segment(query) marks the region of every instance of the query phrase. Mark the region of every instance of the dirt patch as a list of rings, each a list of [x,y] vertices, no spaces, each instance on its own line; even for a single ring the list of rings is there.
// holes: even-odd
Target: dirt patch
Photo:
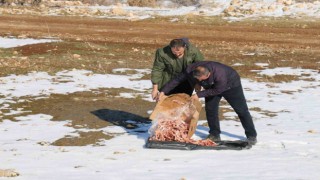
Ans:
[[[124,92],[133,92],[132,90],[120,89],[101,89],[99,90],[84,92],[80,92],[63,95],[54,94],[47,98],[35,100],[29,100],[25,102],[14,104],[12,104],[12,108],[22,107],[29,112],[19,115],[36,114],[40,113],[52,115],[54,121],[58,121],[71,120],[71,126],[75,128],[88,128],[97,129],[112,125],[122,126],[128,129],[136,128],[135,124],[125,122],[129,119],[138,123],[149,123],[147,111],[154,109],[155,104],[151,102],[145,101],[139,98],[124,98],[118,97],[119,93]],[[3,118],[14,120],[15,115],[11,116],[6,116]]]
[[[156,0],[128,0],[127,3],[131,6],[147,7],[154,7],[156,4]]]
[[[293,75],[276,75],[272,76],[262,75],[260,80],[259,78],[258,81],[263,82],[274,82],[272,83],[287,82],[295,81],[299,80],[299,77],[301,76]]]
[[[68,48],[66,49],[61,47],[59,43],[45,43],[41,43],[39,44],[27,45],[15,48],[13,49],[20,53],[24,56],[37,55],[41,55],[51,53],[55,55],[67,50],[68,50]],[[60,48],[58,50],[58,44],[59,44]]]
[[[114,136],[107,135],[101,131],[90,131],[88,132],[79,132],[79,136],[77,137],[69,136],[65,136],[65,137],[55,141],[50,145],[59,146],[82,146],[91,145],[98,146],[102,145],[100,143],[104,140],[108,140],[112,138]]]
[[[120,89],[101,89],[84,92],[80,92],[62,95],[60,94],[52,94],[50,97],[36,100],[29,97],[19,98],[20,100],[24,99],[27,101],[9,105],[13,109],[23,108],[23,111],[29,111],[18,115],[21,116],[32,114],[39,114],[39,113],[51,115],[53,116],[53,121],[62,121],[69,120],[72,122],[66,125],[79,130],[79,136],[66,136],[52,143],[52,145],[59,146],[71,146],[100,145],[100,141],[112,139],[113,135],[103,133],[102,131],[94,131],[82,132],[81,129],[97,129],[109,126],[120,126],[126,129],[136,129],[140,123],[150,123],[148,111],[154,109],[155,103],[146,101],[139,98],[125,98],[119,97],[120,93],[141,93],[131,90],[122,88]],[[15,121],[16,115],[3,115],[3,119],[8,119]],[[2,113],[9,113],[10,109],[2,110]],[[44,145],[48,145],[45,141]]]
[[[215,60],[230,65],[241,62],[245,66],[236,66],[235,69],[239,71],[242,77],[246,77],[254,79],[261,77],[251,70],[262,69],[254,64],[257,62],[268,63],[268,68],[285,67],[319,69],[320,50],[320,44],[316,37],[320,37],[320,23],[308,19],[270,18],[256,20],[247,20],[239,22],[229,22],[217,17],[182,16],[180,21],[174,23],[170,22],[171,17],[164,17],[135,22],[130,22],[123,20],[99,19],[84,17],[79,18],[73,17],[49,17],[9,15],[0,16],[0,35],[24,35],[28,37],[39,37],[52,36],[64,41],[51,44],[39,45],[31,45],[16,49],[20,53],[16,57],[27,56],[30,66],[23,69],[18,66],[14,68],[0,68],[2,75],[16,73],[25,73],[34,70],[42,70],[48,72],[56,72],[62,70],[75,68],[91,70],[100,73],[110,73],[113,68],[151,68],[153,61],[155,50],[169,43],[170,39],[178,37],[189,37],[192,43],[196,44],[203,53],[207,60]],[[13,50],[2,50],[0,57],[5,61],[10,61]],[[80,58],[74,58],[73,54],[79,54]]]
[[[277,116],[277,112],[267,111],[269,110],[264,110],[258,107],[253,107],[248,109],[251,111],[255,111],[260,113],[269,117],[273,117]]]

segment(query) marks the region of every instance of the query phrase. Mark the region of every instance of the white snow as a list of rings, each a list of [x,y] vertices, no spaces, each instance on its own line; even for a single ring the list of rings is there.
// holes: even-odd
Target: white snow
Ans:
[[[223,15],[226,10],[231,7],[237,10],[230,12],[226,18],[230,20],[239,20],[247,18],[270,17],[278,17],[285,16],[301,18],[302,17],[309,17],[320,18],[320,2],[317,1],[308,3],[301,3],[289,0],[277,1],[279,0],[266,0],[260,1],[252,0],[242,1],[238,1],[238,3],[231,3],[231,0],[211,0],[213,1],[201,0],[198,4],[189,6],[176,5],[172,7],[174,3],[171,1],[166,1],[157,7],[133,7],[126,4],[115,5],[107,6],[89,6],[88,8],[93,11],[98,10],[102,12],[109,12],[112,8],[121,9],[128,14],[123,15],[115,14],[109,14],[102,17],[109,18],[123,18],[127,19],[138,18],[142,19],[149,18],[157,16],[178,16],[191,14],[195,15],[208,16],[219,16]],[[177,19],[170,21],[174,22],[178,20]],[[78,9],[82,7],[77,6]]]
[[[37,39],[27,38],[19,39],[11,37],[12,38],[4,37],[0,37],[0,48],[11,48],[21,46],[33,44],[45,43],[54,42],[56,42],[60,40],[48,39]]]
[[[256,63],[254,64],[261,67],[265,67],[270,65],[267,63]]]
[[[13,97],[36,96],[47,96],[54,93],[59,94],[64,94],[76,92],[81,91],[86,91],[91,89],[106,88],[126,88],[138,91],[144,91],[150,88],[151,84],[150,80],[133,81],[140,78],[144,75],[142,73],[131,75],[124,75],[102,74],[94,74],[90,71],[84,70],[72,70],[70,71],[64,71],[58,72],[54,77],[45,72],[32,72],[25,75],[12,75],[5,77],[0,78],[1,89],[0,90],[0,94],[6,96],[6,100]]]
[[[183,16],[188,15],[211,16],[220,16],[230,21],[237,21],[249,18],[253,18],[255,19],[263,17],[285,17],[300,18],[310,17],[309,20],[316,21],[320,16],[320,1],[304,2],[297,2],[293,0],[263,0],[259,1],[255,0],[249,0],[243,1],[239,0],[200,0],[196,3],[185,6],[183,2],[166,0],[164,1],[159,1],[155,7],[137,7],[129,6],[126,1],[116,2],[112,5],[106,6],[99,6],[81,5],[79,4],[76,6],[66,2],[65,4],[61,1],[51,1],[48,5],[54,7],[55,6],[60,6],[62,7],[51,8],[40,10],[22,9],[15,7],[5,8],[0,8],[0,14],[40,14],[50,16],[65,16],[66,12],[71,16],[88,16],[100,18],[124,19],[133,20],[141,20],[150,18],[154,18],[158,16]],[[174,17],[170,22],[175,22],[179,20]],[[182,21],[188,23],[188,19],[186,18]]]
[[[297,75],[299,76],[304,75],[317,76],[319,74],[317,70],[303,69],[296,69],[289,67],[282,67],[280,68],[270,69],[266,69],[260,72],[259,74],[268,75],[268,76],[281,75]]]
[[[258,133],[258,143],[251,150],[233,151],[216,151],[212,150],[190,151],[145,149],[144,146],[150,124],[137,124],[140,128],[131,130],[116,126],[112,126],[95,130],[102,130],[107,134],[116,134],[115,138],[99,143],[105,146],[63,147],[51,146],[50,143],[67,135],[75,135],[73,127],[65,126],[71,121],[49,121],[53,116],[42,114],[37,114],[26,116],[16,116],[16,122],[3,119],[0,123],[0,169],[14,169],[21,174],[17,179],[140,179],[243,179],[318,179],[320,175],[319,167],[320,161],[320,124],[318,107],[320,107],[320,76],[317,71],[308,69],[280,68],[259,70],[259,73],[271,76],[278,74],[295,75],[302,76],[299,80],[286,83],[258,82],[247,79],[242,81],[249,108],[261,108],[261,111],[251,111]],[[124,87],[149,96],[151,85],[148,80],[138,80],[143,74],[151,71],[143,69],[132,75],[96,74],[89,71],[81,70],[63,71],[51,76],[43,72],[33,72],[26,75],[13,75],[0,78],[1,85],[0,94],[7,97],[0,100],[2,107],[10,108],[7,102],[8,100],[15,101],[14,97],[30,97],[47,96],[53,93],[67,93],[102,88],[115,88]],[[240,122],[236,121],[221,121],[222,139],[241,139],[245,138]],[[207,121],[201,119],[194,138],[205,138],[208,132],[208,128],[201,125]],[[315,80],[310,82],[303,79],[306,74]],[[118,69],[113,72],[125,72],[131,69]],[[277,115],[273,117],[269,117],[265,112],[271,112]],[[128,94],[121,94],[128,98],[135,97]],[[224,114],[231,117],[236,115],[231,113]],[[283,91],[293,92],[288,94]]]
[[[240,63],[236,63],[231,66],[243,66],[245,64]]]

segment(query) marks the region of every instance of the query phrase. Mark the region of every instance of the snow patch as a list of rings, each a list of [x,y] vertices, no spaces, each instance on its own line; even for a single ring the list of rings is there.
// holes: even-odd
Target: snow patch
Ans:
[[[40,114],[16,117],[17,122],[6,120],[0,121],[0,163],[4,169],[14,168],[22,175],[18,178],[29,179],[106,179],[129,179],[179,179],[254,179],[261,178],[261,173],[265,179],[317,179],[320,175],[318,168],[320,161],[320,132],[319,110],[315,107],[320,107],[320,75],[315,70],[287,68],[275,68],[271,69],[260,70],[259,73],[270,75],[280,74],[299,75],[309,74],[316,81],[307,81],[301,80],[284,83],[258,82],[247,79],[242,79],[242,83],[249,108],[258,108],[251,111],[258,134],[258,143],[251,150],[235,151],[186,151],[145,149],[144,146],[150,124],[138,124],[138,129],[127,129],[117,126],[98,129],[107,134],[116,134],[115,138],[99,143],[103,146],[63,147],[50,146],[49,143],[67,135],[72,135],[75,129],[66,125],[71,121],[50,121],[52,116]],[[116,75],[117,76],[93,74],[89,71],[76,70],[72,71],[64,71],[52,76],[42,73],[38,76],[34,73],[22,76],[1,77],[2,82],[1,94],[9,94],[5,91],[12,91],[7,86],[15,87],[21,83],[27,87],[24,93],[12,93],[19,96],[28,94],[32,96],[38,95],[39,90],[57,86],[67,88],[63,93],[76,90],[76,84],[84,84],[91,88],[106,86],[111,88],[118,87],[120,83],[126,82],[128,87],[136,90],[149,96],[149,92],[144,91],[150,88],[150,82],[137,79],[131,80],[132,76]],[[245,137],[241,123],[237,121],[221,121],[221,127],[222,133],[221,138],[227,140],[244,139]],[[204,126],[205,120],[200,120],[194,138],[205,138],[208,134],[208,127]],[[33,81],[40,82],[35,94],[28,87]],[[55,78],[67,79],[71,84],[51,80]],[[276,116],[268,116],[263,112],[276,112]],[[149,84],[137,86],[137,82]],[[289,94],[281,92],[288,90],[293,92]],[[48,145],[42,145],[38,142],[48,142]],[[25,87],[21,89],[13,91],[24,91]],[[227,113],[226,115],[235,116],[235,114]],[[48,87],[42,85],[47,83]],[[189,168],[193,169],[191,174]],[[128,119],[128,123],[133,122]]]
[[[14,38],[0,37],[0,48],[10,48],[22,46],[26,45],[35,44],[44,43],[57,42],[61,40],[47,39],[34,39],[30,38],[20,39]]]

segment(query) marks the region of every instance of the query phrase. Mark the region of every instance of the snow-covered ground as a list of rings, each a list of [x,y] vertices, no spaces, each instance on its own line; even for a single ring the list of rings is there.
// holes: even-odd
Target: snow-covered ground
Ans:
[[[7,7],[0,7],[0,14],[21,14],[54,15],[89,16],[103,18],[116,18],[132,20],[138,20],[160,16],[178,16],[185,15],[216,16],[222,16],[229,20],[239,20],[247,18],[272,17],[279,17],[284,16],[297,18],[310,17],[318,19],[320,16],[320,1],[299,1],[297,2],[293,0],[242,0],[206,0],[192,1],[198,3],[184,3],[180,1],[163,0],[151,7],[142,7],[130,6],[124,1],[118,1],[112,5],[106,6],[83,4],[79,1],[43,1],[39,8],[35,9],[29,9],[25,10],[19,7],[14,6],[9,8]],[[174,17],[171,21],[178,21]]]
[[[11,75],[0,78],[0,119],[0,169],[14,169],[21,174],[14,179],[110,179],[206,179],[320,179],[319,167],[320,163],[320,113],[318,109],[320,105],[320,75],[318,71],[309,69],[295,69],[288,67],[269,69],[268,64],[256,62],[256,66],[261,66],[265,70],[258,70],[258,74],[271,76],[278,75],[297,75],[299,79],[286,83],[258,82],[248,79],[242,80],[249,107],[255,109],[251,111],[258,133],[258,143],[251,150],[233,151],[229,150],[225,151],[202,150],[196,151],[162,150],[148,149],[143,147],[148,136],[147,130],[150,128],[151,124],[138,124],[138,129],[131,130],[116,126],[111,126],[100,129],[89,129],[98,131],[102,130],[106,134],[117,134],[115,138],[101,142],[101,146],[63,147],[51,146],[50,143],[67,135],[78,136],[74,128],[69,126],[70,120],[60,121],[51,121],[52,116],[45,114],[33,114],[26,116],[19,115],[24,109],[12,109],[11,105],[25,99],[47,98],[50,94],[62,94],[106,88],[118,88],[123,87],[134,90],[136,93],[124,93],[120,95],[127,98],[135,98],[137,94],[150,102],[150,89],[151,85],[149,80],[139,80],[151,71],[147,69],[136,69],[134,74],[124,75],[126,71],[132,73],[132,69],[121,68],[113,70],[113,74],[98,74],[85,70],[77,70],[61,71],[52,76],[45,72],[31,72],[25,75]],[[244,139],[243,129],[238,121],[222,121],[222,139]],[[194,138],[205,138],[209,129],[201,125],[207,121],[201,119]],[[15,115],[15,122],[3,118],[3,109],[11,110],[7,115]],[[226,118],[235,118],[235,113],[228,112],[224,114]],[[88,129],[80,129],[80,131],[88,131]],[[267,116],[273,113],[277,116]]]
[[[262,111],[251,111],[257,128],[259,142],[251,150],[233,151],[223,151],[203,150],[195,151],[157,150],[144,148],[145,141],[148,136],[147,131],[151,124],[138,124],[139,129],[131,130],[116,126],[99,129],[106,133],[119,133],[115,138],[102,142],[102,146],[66,147],[55,147],[48,144],[67,135],[76,136],[75,128],[66,126],[70,121],[50,121],[52,116],[44,114],[37,114],[25,116],[16,115],[16,122],[3,119],[0,123],[0,169],[14,169],[21,174],[14,179],[139,179],[264,179],[316,179],[320,177],[319,165],[320,161],[320,124],[318,107],[320,106],[320,75],[316,70],[284,68],[262,70],[258,73],[272,76],[276,74],[297,75],[301,76],[299,80],[286,83],[267,83],[257,82],[247,79],[243,79],[243,84],[249,107],[258,107]],[[137,70],[136,75],[93,74],[92,72],[83,70],[62,71],[51,76],[44,72],[33,72],[26,75],[13,75],[0,78],[1,86],[0,95],[6,96],[0,100],[1,108],[10,108],[10,103],[14,103],[19,97],[46,97],[53,93],[62,94],[92,89],[103,88],[122,87],[125,83],[127,88],[139,91],[147,97],[150,84],[148,80],[137,80],[145,73],[151,73],[147,70]],[[243,129],[238,121],[223,121],[221,124],[223,132],[222,139],[244,139]],[[201,125],[207,121],[201,120],[194,138],[206,138],[208,128]],[[264,112],[271,112],[277,115],[273,117],[267,116]],[[128,69],[118,69],[113,72],[122,72]],[[235,113],[227,113],[226,116],[235,116]],[[305,78],[314,78],[314,81],[310,81]]]
[[[60,40],[48,39],[38,39],[26,38],[22,38],[18,39],[13,37],[0,37],[0,48],[10,48],[14,47],[27,45],[34,44],[42,43],[55,42],[59,41]]]
[[[169,16],[192,15],[212,16],[216,16],[225,15],[227,19],[240,19],[258,17],[278,17],[282,16],[299,17],[307,16],[320,18],[320,1],[308,2],[298,2],[290,0],[261,0],[263,1],[249,0],[244,1],[238,0],[201,0],[198,4],[187,6],[176,5],[173,1],[166,1],[160,5],[160,7],[151,8],[147,7],[132,7],[127,5],[99,6],[94,6],[90,7],[91,9],[106,10],[119,9],[124,10],[121,12],[126,12],[131,13],[131,15],[139,16],[140,18],[144,18],[156,16]]]

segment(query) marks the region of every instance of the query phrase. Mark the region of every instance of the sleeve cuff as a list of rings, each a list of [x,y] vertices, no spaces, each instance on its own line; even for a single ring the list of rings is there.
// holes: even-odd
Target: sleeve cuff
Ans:
[[[196,93],[199,98],[205,97],[205,95],[203,91],[200,91]]]

